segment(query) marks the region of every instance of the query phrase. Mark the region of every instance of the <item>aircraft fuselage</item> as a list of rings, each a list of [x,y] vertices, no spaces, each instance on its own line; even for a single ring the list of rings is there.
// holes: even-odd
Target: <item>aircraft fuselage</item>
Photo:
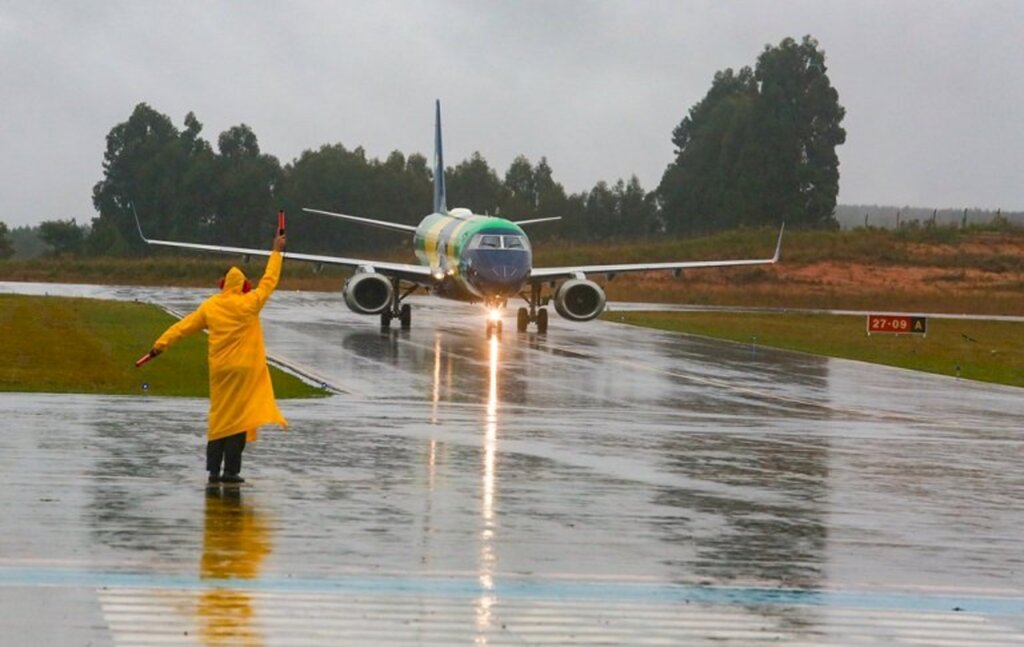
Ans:
[[[532,265],[532,252],[528,238],[521,227],[507,219],[472,214],[469,209],[454,209],[446,213],[434,213],[423,219],[414,235],[415,253],[419,263],[430,268],[436,278],[441,279],[434,289],[439,296],[497,306],[518,293],[529,278]]]

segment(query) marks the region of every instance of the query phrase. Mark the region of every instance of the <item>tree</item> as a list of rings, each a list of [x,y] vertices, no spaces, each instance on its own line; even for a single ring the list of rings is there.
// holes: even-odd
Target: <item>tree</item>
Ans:
[[[137,105],[127,121],[115,126],[107,136],[107,147],[103,160],[104,178],[94,186],[93,202],[104,224],[94,229],[105,232],[111,245],[123,250],[141,253],[146,247],[137,234],[133,213],[134,206],[143,224],[153,234],[168,235],[169,212],[167,201],[174,196],[174,176],[168,173],[171,159],[171,148],[177,144],[179,133],[168,118],[143,103]]]
[[[590,239],[603,239],[612,236],[615,229],[617,214],[617,199],[615,193],[605,181],[599,181],[587,195],[585,201],[586,233],[580,234]]]
[[[706,96],[696,104],[673,132],[677,158],[666,170],[656,193],[667,230],[686,233],[740,226],[755,226],[786,221],[798,226],[834,226],[833,212],[838,191],[838,160],[834,148],[845,141],[845,132],[839,125],[845,113],[826,74],[825,57],[815,40],[808,35],[798,44],[788,37],[776,47],[767,46],[758,59],[755,71],[746,66],[736,73],[729,69],[717,73]]]
[[[582,212],[582,200],[577,204],[573,204],[567,195],[562,185],[555,181],[553,171],[544,156],[534,168],[533,179],[533,186],[536,193],[537,206],[534,214],[535,218],[545,218],[560,217],[560,221],[538,224],[530,229],[531,238],[538,240],[547,240],[560,236],[572,236],[579,223],[578,218]]]
[[[210,224],[212,238],[218,242],[249,247],[266,247],[273,231],[276,197],[283,173],[279,163],[275,157],[261,153],[255,133],[245,123],[228,129],[218,137],[219,153],[212,178],[216,181],[215,197],[216,209]]]
[[[29,259],[43,256],[52,252],[52,248],[43,241],[39,235],[39,230],[38,225],[34,227],[26,226],[17,227],[9,231],[8,236],[14,251],[13,258],[24,259]]]
[[[538,197],[535,183],[534,170],[529,160],[524,155],[519,155],[511,163],[505,174],[504,181],[506,195],[502,208],[502,215],[517,220],[531,219],[535,217],[535,212],[538,205]]]
[[[654,196],[644,191],[636,175],[632,175],[628,184],[619,179],[615,187],[615,195],[618,203],[617,208],[617,227],[614,234],[623,238],[637,238],[657,233],[660,227]]]
[[[496,173],[479,152],[474,152],[470,158],[449,169],[446,174],[446,185],[449,207],[469,207],[474,213],[495,214],[499,211],[505,197],[505,188]]]
[[[138,236],[133,208],[137,213],[148,236],[181,240],[220,242],[214,240],[221,190],[218,158],[207,141],[200,137],[202,125],[191,111],[186,115],[182,132],[176,129],[169,118],[144,104],[138,104],[126,122],[116,125],[107,136],[107,150],[104,156],[104,178],[94,186],[93,201],[99,215],[94,221],[85,248],[92,254],[142,254],[151,251]],[[239,138],[243,145],[255,146],[255,136],[243,136]]]
[[[780,169],[778,192],[774,193],[775,203],[770,205],[784,221],[811,227],[832,226],[839,180],[837,146],[845,142],[846,132],[840,125],[846,111],[838,102],[838,94],[828,79],[824,53],[818,49],[818,42],[806,35],[800,44],[787,38],[776,48],[766,48],[758,60],[756,76],[761,88],[758,110],[767,151],[774,153],[769,162],[770,167]]]
[[[39,227],[40,238],[52,248],[54,256],[61,256],[69,254],[74,255],[78,254],[82,251],[85,238],[85,232],[76,222],[74,218],[70,220],[55,220],[42,222]]]
[[[423,156],[411,156],[405,161],[403,173],[396,175],[399,158],[392,156],[384,166],[376,161],[370,163],[361,147],[350,151],[340,144],[322,146],[318,151],[304,151],[297,160],[284,168],[281,204],[287,209],[296,211],[302,207],[311,207],[372,218],[408,223],[413,216],[411,202],[421,201],[416,210],[420,217],[430,210],[429,185]],[[327,253],[350,252],[388,245],[394,242],[396,233],[314,214],[305,214],[301,221],[295,220],[292,239],[305,241],[303,249]],[[389,173],[402,179],[398,185],[387,185],[382,178]],[[409,188],[403,190],[403,182],[408,182]]]
[[[10,258],[14,253],[13,243],[9,236],[9,231],[7,226],[4,222],[0,222],[0,260]]]

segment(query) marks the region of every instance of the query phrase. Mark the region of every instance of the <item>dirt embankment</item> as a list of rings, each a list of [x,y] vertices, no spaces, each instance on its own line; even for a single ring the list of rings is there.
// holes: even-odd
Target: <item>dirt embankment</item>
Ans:
[[[731,269],[693,270],[676,279],[665,273],[649,273],[632,277],[625,275],[605,283],[610,299],[798,308],[805,307],[896,310],[1015,315],[1024,315],[1024,235],[1013,233],[1001,235],[986,232],[954,243],[901,242],[897,239],[861,259],[851,258],[849,254],[837,254],[842,260],[830,260],[827,248],[816,251],[803,248],[799,236],[793,243],[789,260],[785,252],[778,265]]]

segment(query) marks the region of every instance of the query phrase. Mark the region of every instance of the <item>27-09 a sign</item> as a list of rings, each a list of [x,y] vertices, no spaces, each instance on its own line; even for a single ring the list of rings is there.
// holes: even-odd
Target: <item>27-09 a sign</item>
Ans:
[[[884,315],[868,314],[867,319],[867,334],[881,333],[898,334],[918,334],[925,335],[927,331],[927,318],[919,316],[891,315]]]

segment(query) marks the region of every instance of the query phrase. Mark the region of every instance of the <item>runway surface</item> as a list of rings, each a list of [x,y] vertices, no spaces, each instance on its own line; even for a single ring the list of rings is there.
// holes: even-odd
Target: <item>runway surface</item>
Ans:
[[[0,394],[5,430],[0,436],[0,607],[3,644],[267,644],[464,644],[491,645],[551,644],[1024,645],[1024,391],[600,322],[573,324],[554,318],[548,335],[516,334],[511,316],[501,341],[484,340],[482,310],[429,298],[415,299],[412,331],[380,331],[375,318],[349,313],[338,294],[277,292],[263,314],[268,351],[339,392],[331,398],[281,402],[291,430],[268,430],[245,452],[244,487],[206,492],[203,459],[206,401],[136,397]],[[0,290],[155,301],[178,310],[190,310],[208,291],[1,283]]]

